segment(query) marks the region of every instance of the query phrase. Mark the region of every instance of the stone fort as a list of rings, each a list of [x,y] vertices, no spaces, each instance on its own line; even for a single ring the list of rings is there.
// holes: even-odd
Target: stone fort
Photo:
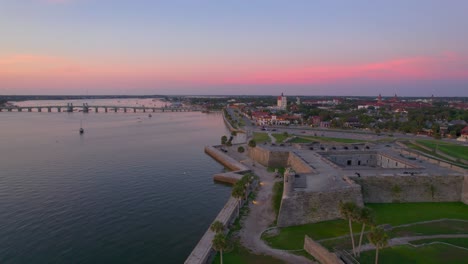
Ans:
[[[361,206],[365,203],[426,202],[462,202],[468,205],[468,175],[464,169],[433,159],[413,155],[397,144],[332,144],[313,143],[309,144],[293,144],[289,146],[278,146],[262,145],[249,149],[249,156],[257,162],[265,166],[274,168],[283,167],[292,169],[290,173],[286,173],[284,177],[284,190],[278,220],[278,226],[290,226],[329,220],[340,218],[339,203],[351,201]]]

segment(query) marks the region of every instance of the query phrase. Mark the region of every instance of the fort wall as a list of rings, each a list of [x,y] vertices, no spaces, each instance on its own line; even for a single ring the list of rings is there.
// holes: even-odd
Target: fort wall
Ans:
[[[277,221],[277,225],[281,227],[286,226],[298,225],[336,219],[340,218],[339,205],[340,202],[355,202],[358,206],[363,206],[363,199],[361,193],[361,187],[358,185],[351,185],[348,187],[339,189],[320,192],[292,191],[288,195],[288,197],[283,197]]]
[[[382,203],[405,202],[451,202],[462,201],[462,188],[464,185],[464,176],[402,176],[392,175],[390,176],[375,176],[351,177],[357,184],[361,185],[363,198],[365,203]],[[464,190],[468,191],[468,187]]]

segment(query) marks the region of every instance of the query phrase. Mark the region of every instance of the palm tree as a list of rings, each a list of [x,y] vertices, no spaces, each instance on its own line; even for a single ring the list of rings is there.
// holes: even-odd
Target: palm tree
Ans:
[[[340,210],[340,214],[341,214],[343,218],[347,219],[349,224],[350,234],[351,238],[353,255],[356,256],[354,238],[352,228],[352,220],[356,220],[357,216],[356,211],[357,213],[358,208],[356,204],[352,202],[348,202],[344,203],[340,202],[339,208]]]
[[[225,145],[228,139],[227,140],[227,135],[226,137],[225,135],[221,137],[221,144],[224,145]]]
[[[213,249],[220,252],[220,263],[222,264],[223,262],[223,258],[222,254],[223,250],[225,250],[227,246],[226,236],[225,235],[221,233],[217,233],[214,237],[212,241],[212,245]]]
[[[368,236],[369,241],[376,247],[376,251],[375,264],[378,264],[378,257],[379,249],[384,248],[388,243],[388,237],[384,230],[382,228],[378,227],[372,229]]]
[[[253,148],[256,147],[256,141],[254,140],[250,140],[248,143],[249,147]]]
[[[217,220],[218,221],[213,222],[211,226],[210,227],[211,230],[216,233],[220,233],[220,232],[224,231],[224,226],[221,222]]]
[[[238,217],[240,213],[241,202],[242,198],[244,198],[245,193],[245,189],[243,184],[236,184],[232,190],[232,193],[231,193],[234,198],[238,199]]]
[[[373,213],[371,209],[367,207],[364,207],[359,210],[358,220],[361,224],[362,222],[362,227],[358,245],[358,249],[357,252],[358,256],[360,256],[362,241],[363,236],[366,225],[369,226],[374,225],[375,221]]]

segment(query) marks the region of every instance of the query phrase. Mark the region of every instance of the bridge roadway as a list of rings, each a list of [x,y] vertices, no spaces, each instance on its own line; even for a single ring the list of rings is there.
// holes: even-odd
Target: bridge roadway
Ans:
[[[44,110],[51,113],[54,108],[58,112],[62,112],[62,108],[64,112],[73,112],[76,110],[87,113],[92,109],[97,113],[100,109],[106,112],[118,112],[118,110],[123,110],[123,112],[137,112],[138,109],[140,113],[141,112],[190,112],[201,111],[200,109],[192,107],[157,107],[135,106],[116,106],[94,105],[89,105],[85,104],[81,105],[74,105],[70,103],[66,105],[38,106],[21,106],[23,107],[14,106],[0,107],[0,112],[6,111],[9,112],[14,112],[12,111],[20,112],[24,111],[31,112],[35,109],[37,112],[41,112]]]

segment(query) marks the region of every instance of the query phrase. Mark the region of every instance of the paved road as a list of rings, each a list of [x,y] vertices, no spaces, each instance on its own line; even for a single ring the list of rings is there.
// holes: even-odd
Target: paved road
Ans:
[[[347,138],[362,140],[376,140],[380,139],[387,138],[389,133],[384,133],[380,136],[376,135],[374,132],[358,130],[344,130],[332,129],[316,128],[305,126],[267,126],[266,128],[270,130],[272,129],[276,129],[276,133],[280,133],[287,132],[291,134],[310,136],[322,136],[326,137]],[[426,136],[420,136],[409,134],[404,134],[395,132],[391,134],[393,134],[393,138],[398,139],[425,139],[430,140],[434,138]],[[266,132],[260,129],[263,127],[257,126],[244,127],[255,132]],[[453,139],[442,139],[442,141],[463,145],[467,144]]]

